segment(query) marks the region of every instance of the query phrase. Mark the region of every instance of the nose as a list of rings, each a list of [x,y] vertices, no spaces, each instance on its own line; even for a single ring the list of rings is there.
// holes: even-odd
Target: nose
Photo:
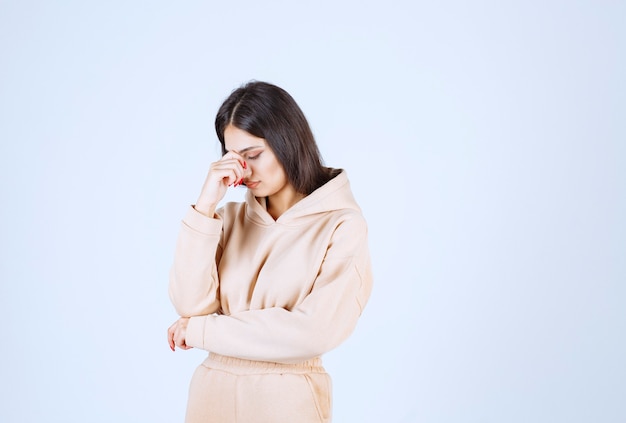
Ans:
[[[244,162],[244,164],[243,169],[244,167],[243,178],[244,180],[248,179],[251,175],[252,174],[251,165],[246,162]]]

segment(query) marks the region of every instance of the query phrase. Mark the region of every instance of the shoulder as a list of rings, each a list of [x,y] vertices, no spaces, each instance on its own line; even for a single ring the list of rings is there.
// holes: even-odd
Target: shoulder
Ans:
[[[346,226],[354,228],[360,228],[367,229],[367,223],[365,218],[360,210],[349,208],[334,211],[332,214],[338,226]]]
[[[334,228],[330,240],[329,248],[335,251],[335,256],[352,256],[367,248],[368,229],[366,220],[360,211],[352,209],[343,209],[334,212]]]
[[[246,202],[229,202],[226,203],[216,211],[216,213],[222,221],[225,230],[228,231],[237,221],[241,221],[241,218],[245,215],[246,211]]]

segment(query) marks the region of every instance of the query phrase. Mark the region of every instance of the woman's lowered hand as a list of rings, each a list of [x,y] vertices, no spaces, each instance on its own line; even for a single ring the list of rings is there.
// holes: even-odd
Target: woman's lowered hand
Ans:
[[[188,346],[185,339],[187,326],[190,318],[185,317],[181,317],[169,327],[167,332],[168,336],[168,342],[170,347],[172,351],[175,351],[175,347],[177,346],[182,349],[185,350],[191,349],[193,347]]]

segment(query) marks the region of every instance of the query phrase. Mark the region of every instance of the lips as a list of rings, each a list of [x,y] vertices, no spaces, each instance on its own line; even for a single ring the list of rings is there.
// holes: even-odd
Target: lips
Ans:
[[[260,183],[260,181],[246,181],[245,184],[247,188],[252,189],[256,188]]]

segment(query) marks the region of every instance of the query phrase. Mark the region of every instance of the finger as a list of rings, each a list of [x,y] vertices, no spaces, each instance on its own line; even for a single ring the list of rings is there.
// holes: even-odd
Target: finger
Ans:
[[[210,173],[210,177],[214,182],[222,184],[222,182],[226,186],[232,185],[234,183],[240,178],[235,167],[239,164],[229,163],[227,164],[214,164],[211,168]]]
[[[177,347],[184,350],[189,349],[189,348],[186,344],[183,338],[183,340],[178,339],[175,344]]]
[[[234,167],[238,173],[242,173],[247,168],[247,164],[244,157],[234,152],[229,152],[220,159],[217,163],[223,165],[230,165]]]
[[[240,154],[234,151],[228,151],[223,157],[222,155],[222,159],[227,158],[234,158],[238,160],[243,166],[243,162],[245,161],[244,157]]]
[[[213,164],[211,171],[216,176],[223,182],[227,185],[231,185],[243,179],[246,171],[240,161],[236,159],[230,159],[228,160],[220,161]]]
[[[174,325],[172,325],[169,329],[168,327],[167,336],[168,343],[169,345],[171,350],[174,351],[175,351],[174,335],[174,333],[172,329]]]
[[[175,345],[184,350],[187,350],[193,348],[186,344],[186,332],[185,328],[181,325],[180,324],[177,328],[175,335]]]
[[[222,160],[226,161],[229,160],[233,160],[233,159],[240,165],[242,172],[248,169],[248,165],[245,159],[241,154],[231,151],[222,157]]]
[[[185,344],[184,334],[179,330],[178,329],[175,333],[173,338],[175,345],[181,348],[183,348]]]
[[[234,181],[232,180],[229,181],[229,187],[231,184],[236,187],[242,184],[246,176],[251,173],[248,167],[247,163],[243,157],[235,153],[236,155],[236,162],[234,165],[235,174],[236,176]]]
[[[179,347],[184,350],[188,350],[192,348],[192,347],[187,345],[185,337],[183,335],[182,339],[179,340]]]

